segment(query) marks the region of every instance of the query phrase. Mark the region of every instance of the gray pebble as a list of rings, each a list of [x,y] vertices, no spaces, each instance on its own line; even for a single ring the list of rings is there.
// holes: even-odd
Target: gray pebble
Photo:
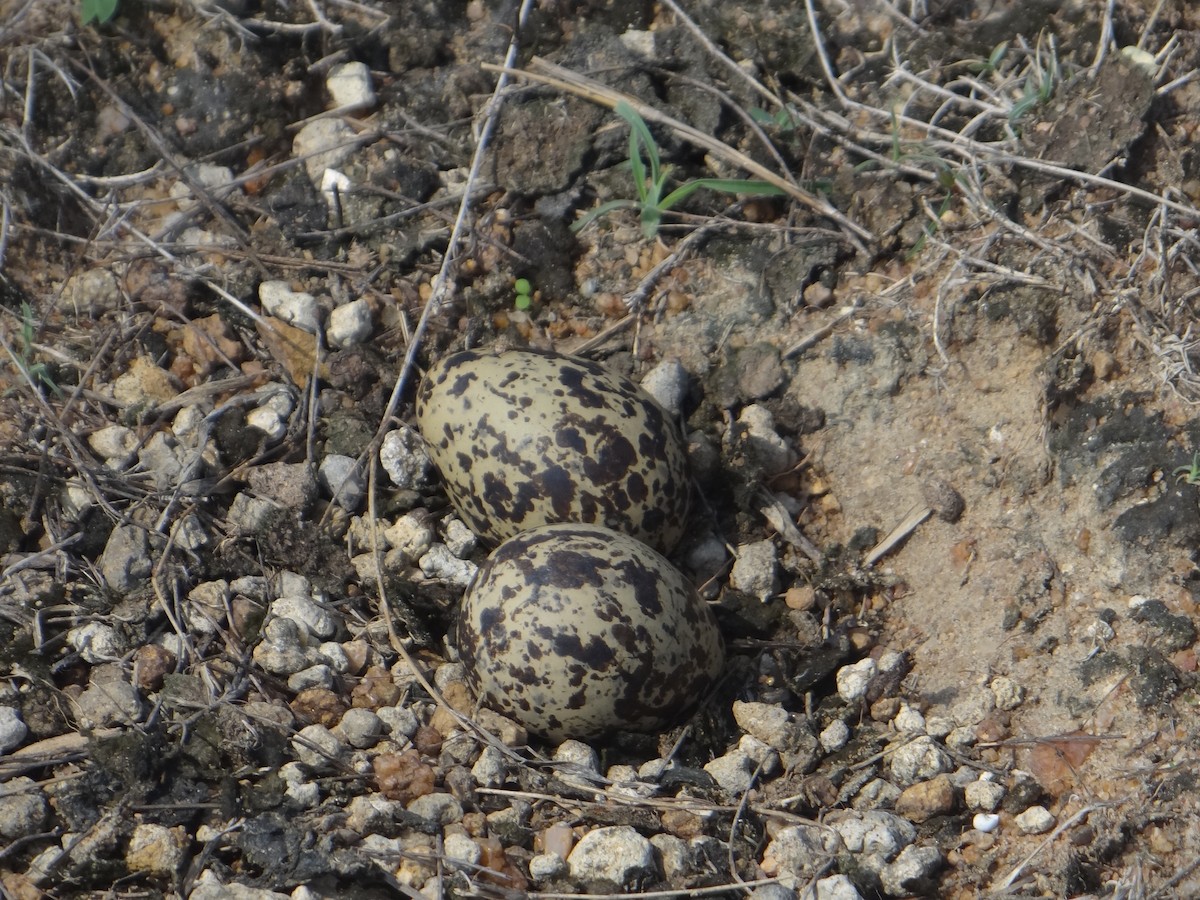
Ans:
[[[894,858],[899,851],[917,839],[917,828],[912,823],[892,813],[882,810],[837,810],[826,817],[825,822],[838,833],[846,849],[853,853],[875,858],[879,862]]]
[[[776,431],[774,417],[766,408],[753,404],[744,408],[738,418],[738,424],[744,431],[747,444],[753,455],[754,462],[768,475],[780,474],[791,468],[796,463],[796,455],[789,445]]]
[[[8,753],[17,748],[26,739],[28,732],[28,728],[22,719],[20,711],[14,706],[0,706],[0,756]]]
[[[819,740],[823,749],[831,753],[841,749],[848,743],[850,736],[850,730],[848,725],[840,719],[835,719],[819,734]]]
[[[251,467],[247,474],[247,483],[253,492],[282,506],[302,513],[308,510],[318,496],[318,486],[310,466],[304,463],[273,462]]]
[[[752,891],[749,896],[750,900],[796,900],[797,894],[796,890],[788,887],[781,883],[774,883],[759,886]]]
[[[1006,792],[1005,788],[1002,784],[992,781],[976,780],[971,782],[964,787],[964,798],[967,808],[973,811],[993,812],[998,808]]]
[[[367,749],[377,744],[384,732],[384,724],[377,714],[365,708],[351,708],[345,712],[338,726],[342,735],[350,746],[359,749]]]
[[[328,641],[319,645],[317,653],[334,672],[346,674],[350,668],[350,661],[343,646],[335,641]]]
[[[632,827],[623,825],[597,828],[585,835],[573,849],[566,861],[572,880],[588,890],[627,891],[636,890],[659,877],[653,845]]]
[[[534,881],[543,882],[559,878],[567,871],[567,864],[557,853],[539,853],[529,860],[529,872]]]
[[[131,725],[138,721],[142,712],[142,704],[136,689],[129,682],[122,680],[107,681],[101,684],[94,681],[79,697],[76,702],[80,720],[91,727],[101,727],[113,725]]]
[[[291,895],[262,888],[256,888],[234,882],[222,884],[211,870],[204,870],[189,896],[189,900],[292,900]]]
[[[965,510],[965,503],[962,497],[947,481],[937,476],[931,476],[924,481],[921,486],[923,498],[926,504],[933,509],[942,520],[951,523],[957,522]]]
[[[291,620],[310,635],[323,640],[333,637],[337,630],[338,621],[331,613],[308,596],[300,595],[288,595],[280,597],[271,603],[270,611],[273,616]]]
[[[444,836],[443,849],[446,857],[451,866],[457,863],[468,868],[478,864],[482,856],[482,849],[478,843],[466,835],[458,832],[453,832]]]
[[[44,828],[49,812],[49,807],[45,796],[34,780],[24,776],[17,776],[0,785],[0,837],[6,841],[14,841],[22,837],[38,833]]]
[[[1006,676],[997,676],[990,682],[989,687],[995,698],[997,708],[1006,711],[1016,709],[1024,701],[1024,688]]]
[[[463,809],[459,800],[449,793],[434,792],[418,797],[408,804],[408,811],[430,822],[443,826],[461,821]]]
[[[847,875],[840,874],[818,880],[815,885],[815,900],[863,900],[861,895]]]
[[[318,664],[301,670],[289,676],[287,682],[289,690],[297,693],[304,690],[315,687],[328,689],[333,687],[335,681],[334,672],[328,665]]]
[[[892,808],[902,792],[900,788],[881,778],[874,778],[867,782],[854,797],[854,807],[861,810],[884,809]]]
[[[688,373],[678,359],[670,358],[663,360],[645,374],[640,385],[668,412],[674,417],[682,416],[684,401],[687,395],[689,383]]]
[[[795,887],[798,880],[805,881],[826,865],[841,848],[837,834],[831,829],[817,824],[801,824],[780,828],[765,849],[761,866],[768,875],[780,877],[786,886]]]
[[[920,737],[900,747],[891,755],[890,766],[892,777],[899,784],[906,786],[922,781],[928,780],[939,774],[950,771],[953,767],[953,762],[943,748],[930,737]]]
[[[138,456],[140,468],[150,474],[153,483],[158,490],[166,490],[175,486],[189,460],[190,453],[178,444],[174,436],[164,431],[159,431],[150,437],[140,450]]]
[[[462,521],[452,516],[443,525],[443,540],[450,551],[457,557],[465,558],[471,555],[478,545],[478,539],[474,533],[470,531]]]
[[[753,785],[757,762],[741,750],[734,750],[704,765],[704,770],[709,773],[721,788],[732,796],[741,795]]]
[[[423,440],[415,428],[403,425],[385,435],[380,451],[380,463],[397,489],[418,490],[432,483],[433,465]]]
[[[414,712],[406,707],[382,707],[376,713],[391,736],[397,740],[401,738],[411,738],[416,732],[420,726],[420,722]]]
[[[894,861],[883,867],[880,873],[881,882],[885,892],[893,897],[907,897],[914,894],[927,895],[932,886],[931,881],[934,874],[942,867],[944,860],[942,853],[936,846],[908,846],[901,851]]]
[[[555,750],[553,758],[555,762],[568,764],[576,771],[599,775],[600,763],[598,754],[592,747],[585,743],[575,740],[568,740],[561,743]]]
[[[346,755],[347,749],[331,730],[324,725],[314,724],[302,728],[291,741],[297,760],[315,769],[326,768]]]
[[[112,531],[99,560],[99,568],[106,585],[118,594],[129,594],[151,574],[152,564],[149,555],[149,547],[145,529],[134,525],[118,525]]]
[[[447,583],[456,587],[465,588],[471,583],[478,569],[474,563],[458,558],[444,544],[436,543],[420,558],[418,565],[426,577]]]
[[[353,61],[334,66],[326,77],[326,87],[330,94],[334,107],[347,111],[365,109],[375,105],[376,99],[369,68],[364,62]]]
[[[502,786],[508,779],[510,771],[510,764],[504,753],[497,748],[490,746],[485,746],[471,769],[472,776],[478,786],[494,788]]]
[[[430,549],[436,536],[426,511],[424,509],[405,514],[383,533],[385,539],[391,547],[401,555],[406,564],[414,563]]]
[[[730,574],[730,585],[736,590],[752,595],[765,602],[779,591],[779,581],[777,575],[777,551],[772,540],[765,540],[747,544],[739,545],[737,549],[737,557]]]
[[[653,835],[648,839],[658,852],[661,863],[664,878],[671,881],[677,878],[691,874],[691,856],[687,842],[673,835],[663,833]]]
[[[317,476],[319,484],[335,503],[348,511],[355,511],[365,499],[366,483],[361,468],[354,458],[339,454],[331,454],[324,457],[319,466]]]
[[[99,622],[89,622],[67,632],[67,641],[79,654],[84,661],[92,665],[119,660],[128,648],[112,626]]]
[[[267,527],[277,514],[279,508],[275,502],[266,498],[255,497],[245,492],[239,492],[232,500],[226,518],[236,532],[245,535],[258,533]]]
[[[268,621],[263,631],[263,639],[253,650],[253,661],[266,671],[275,675],[291,675],[309,666],[309,655],[305,648],[301,626],[289,618],[275,618]]]

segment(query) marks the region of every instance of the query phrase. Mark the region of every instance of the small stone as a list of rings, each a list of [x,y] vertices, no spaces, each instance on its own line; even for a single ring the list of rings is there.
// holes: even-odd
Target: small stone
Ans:
[[[923,823],[936,816],[949,814],[954,811],[956,804],[955,790],[949,776],[939,775],[933,779],[911,785],[902,792],[896,802],[895,813],[917,824]]]
[[[147,409],[156,408],[159,404],[175,399],[180,392],[180,388],[172,375],[160,367],[148,356],[141,356],[131,361],[126,371],[112,382],[112,392],[114,399],[127,406]]]
[[[871,681],[877,673],[877,662],[873,659],[868,657],[853,664],[841,667],[837,672],[835,677],[839,696],[848,703],[853,703],[862,699],[866,694]]]
[[[100,428],[90,434],[87,439],[88,444],[94,452],[108,463],[118,465],[133,453],[138,445],[138,437],[133,430],[119,424],[112,424]]]
[[[196,886],[189,895],[189,900],[294,900],[289,894],[277,892],[262,888],[254,888],[235,882],[223,884],[210,869],[201,873]]]
[[[343,645],[335,641],[327,641],[320,644],[317,649],[317,653],[331,670],[338,673],[345,674],[351,671],[351,663],[348,655]]]
[[[735,750],[705,764],[703,768],[708,772],[722,789],[732,796],[741,795],[752,787],[758,764],[749,756],[740,750]]]
[[[263,639],[254,649],[252,656],[255,663],[271,674],[288,676],[309,666],[309,656],[305,648],[301,628],[296,622],[289,618],[276,618],[267,622],[263,630]]]
[[[12,843],[20,838],[39,833],[43,830],[50,810],[46,797],[34,780],[24,776],[18,776],[0,784],[0,839]],[[5,708],[0,707],[0,719]]]
[[[423,511],[404,514],[383,533],[385,539],[392,548],[399,552],[407,563],[414,563],[430,549],[436,536],[433,528],[429,523],[427,514]]]
[[[142,704],[137,691],[129,681],[113,680],[100,683],[94,681],[78,698],[76,704],[80,720],[89,727],[96,728],[114,725],[132,725],[140,719],[142,711]]]
[[[881,870],[880,877],[885,893],[897,897],[907,897],[914,894],[927,895],[933,887],[932,880],[945,861],[942,852],[936,847],[926,847],[908,846],[903,849],[895,859]]]
[[[557,763],[566,763],[570,770],[596,775],[599,775],[600,762],[597,752],[588,744],[575,740],[565,740],[555,749],[553,760]]]
[[[79,654],[84,661],[92,665],[120,660],[127,648],[114,627],[100,622],[91,622],[69,630],[67,634],[67,641]]]
[[[791,720],[790,714],[780,706],[773,704],[739,701],[734,700],[732,710],[735,721],[742,730],[778,750],[785,750],[794,742],[796,734],[801,727]]]
[[[460,821],[463,815],[463,808],[459,800],[449,793],[427,793],[411,801],[406,808],[409,812],[437,825],[443,826]]]
[[[162,686],[166,675],[174,670],[179,655],[167,647],[157,644],[146,644],[136,650],[133,657],[133,679],[138,688],[144,691],[158,691]]]
[[[1024,689],[1009,678],[1004,676],[998,676],[993,678],[989,686],[995,698],[997,708],[1001,710],[1011,710],[1017,708],[1024,700]]]
[[[247,474],[247,482],[252,491],[285,507],[303,514],[309,510],[318,495],[318,487],[310,467],[304,463],[274,462],[251,466]]]
[[[664,878],[670,881],[689,874],[690,861],[689,847],[687,842],[671,834],[655,834],[648,839],[658,852],[661,863]]]
[[[172,876],[179,870],[185,860],[185,850],[190,841],[182,827],[170,828],[158,824],[140,823],[134,827],[125,855],[125,863],[131,872],[141,872],[157,876]]]
[[[462,521],[453,517],[446,521],[443,527],[443,540],[451,553],[460,558],[467,558],[473,553],[478,545],[478,539]]]
[[[571,878],[588,891],[624,891],[637,890],[656,879],[658,875],[653,845],[631,826],[611,826],[594,829],[582,838],[568,857],[567,863]]]
[[[835,719],[821,732],[818,738],[823,749],[827,752],[832,753],[843,748],[848,742],[851,734],[849,726],[843,721],[839,719]]]
[[[902,785],[911,785],[919,781],[928,780],[953,768],[953,763],[949,756],[935,741],[928,737],[920,737],[896,749],[890,760],[891,773],[896,782]]]
[[[471,769],[472,776],[478,786],[483,787],[495,788],[500,787],[508,780],[510,772],[510,764],[504,753],[497,748],[490,746],[485,746]]]
[[[896,731],[902,734],[913,733],[924,733],[926,724],[924,716],[917,710],[906,703],[902,702],[900,708],[893,721]]]
[[[330,639],[337,631],[338,621],[331,613],[309,597],[301,595],[281,596],[271,604],[270,611],[273,617],[288,619],[294,622],[310,636],[321,639]]]
[[[120,286],[114,273],[106,268],[95,268],[71,277],[64,285],[61,293],[50,292],[50,296],[56,297],[58,307],[66,312],[85,315],[118,309],[124,300]]]
[[[318,482],[325,492],[342,508],[352,512],[358,508],[364,500],[366,491],[366,483],[360,467],[354,458],[339,454],[329,454],[323,458],[319,466],[317,476]]]
[[[890,860],[903,848],[916,841],[917,829],[912,823],[890,812],[882,810],[838,810],[826,816],[826,823],[837,831],[846,847],[851,853],[869,855]]]
[[[973,828],[984,833],[989,833],[996,830],[1001,825],[1001,818],[998,814],[981,812],[974,815],[972,821]]]
[[[268,499],[255,497],[245,492],[238,492],[231,502],[227,518],[235,531],[244,535],[260,533],[278,516],[278,508],[274,502]]]
[[[1004,797],[1006,790],[1003,785],[993,781],[977,780],[971,782],[964,787],[964,800],[968,809],[985,812],[993,812],[998,808]]]
[[[334,347],[347,347],[362,343],[372,334],[373,326],[371,310],[366,299],[358,299],[335,308],[330,314],[327,335],[328,343]]]
[[[352,127],[339,118],[318,118],[307,123],[294,137],[292,151],[294,157],[303,159],[306,172],[313,186],[319,190],[323,183],[325,169],[335,169],[348,160],[355,153],[357,145],[357,134]]]
[[[351,708],[345,712],[341,720],[339,728],[347,743],[352,747],[359,749],[367,749],[377,744],[384,732],[384,725],[380,717],[373,712],[364,708]]]
[[[335,679],[333,671],[327,664],[317,664],[301,670],[289,676],[287,681],[288,689],[297,693],[313,688],[319,688],[330,690],[334,687]]]
[[[326,725],[314,724],[302,728],[292,739],[292,746],[299,761],[315,769],[323,769],[337,763],[346,754],[346,748]]]
[[[866,783],[859,791],[854,799],[854,807],[861,810],[886,809],[894,808],[895,803],[901,793],[901,789],[881,778],[875,778]]]
[[[432,484],[433,465],[423,440],[417,431],[410,426],[403,425],[385,435],[380,451],[380,463],[397,489],[418,490]]]
[[[828,828],[814,824],[799,824],[779,829],[765,849],[761,864],[764,873],[769,877],[779,877],[784,885],[793,889],[820,871],[841,850],[838,836]]]
[[[752,759],[759,768],[759,772],[762,777],[771,778],[777,775],[781,769],[779,753],[773,748],[751,735],[743,735],[738,744],[738,750]]]
[[[669,413],[676,418],[681,417],[689,385],[689,375],[677,358],[668,358],[661,361],[644,375],[640,385]]]
[[[738,349],[736,353],[736,365],[738,390],[744,400],[755,400],[763,398],[771,394],[782,385],[786,377],[780,361],[779,349],[773,345],[765,342],[761,342]]]
[[[195,183],[209,196],[218,201],[224,200],[238,189],[234,183],[234,173],[229,167],[202,162],[188,166],[186,171],[191,181]],[[169,194],[175,201],[180,210],[188,210],[201,205],[202,201],[194,195],[193,190],[187,182],[182,179],[171,184]]]
[[[738,419],[738,425],[744,432],[747,448],[752,455],[754,463],[768,476],[782,473],[791,468],[796,462],[796,455],[786,441],[776,432],[774,418],[765,407],[752,404],[744,408]]]
[[[552,881],[561,877],[567,870],[567,862],[555,853],[542,853],[534,856],[530,859],[528,865],[531,878],[538,882]]]
[[[465,588],[471,583],[479,567],[470,561],[459,559],[444,544],[436,543],[419,559],[418,564],[423,574],[428,578],[445,582],[456,587]]]
[[[376,101],[370,70],[365,63],[355,61],[338,65],[331,68],[326,78],[326,87],[330,94],[333,102],[333,108],[349,111],[365,109],[374,105]]]
[[[1055,817],[1043,806],[1037,805],[1028,808],[1013,818],[1015,823],[1022,834],[1030,835],[1043,834],[1053,829],[1056,823]]]
[[[128,594],[141,585],[150,575],[153,565],[149,555],[149,545],[145,529],[135,525],[117,525],[112,531],[99,560],[99,568],[106,585],[118,594]]]
[[[419,720],[413,711],[407,707],[383,706],[375,712],[393,739],[410,738],[414,735],[420,726]]]
[[[381,792],[390,799],[405,803],[431,792],[435,784],[436,776],[432,768],[421,760],[419,752],[413,748],[402,753],[384,753],[377,756],[371,761],[376,781]]]
[[[274,409],[265,406],[254,408],[247,413],[245,421],[247,426],[262,432],[269,442],[273,443],[282,439],[287,434],[287,424],[283,417]]]
[[[750,900],[797,900],[797,891],[780,883],[769,883],[756,888],[749,894]],[[801,895],[804,900],[814,900],[810,895]]]
[[[856,889],[848,876],[839,874],[818,880],[815,885],[815,900],[862,900],[862,896]]]
[[[765,602],[780,590],[777,574],[778,557],[774,543],[769,539],[748,544],[739,545],[737,549],[737,558],[730,573],[730,586],[736,590],[752,595]]]
[[[316,298],[310,293],[293,290],[286,281],[263,281],[259,287],[259,300],[264,310],[279,319],[310,334],[316,334],[319,327],[319,308]]]
[[[464,834],[453,832],[445,836],[443,846],[445,856],[452,866],[456,863],[461,867],[469,870],[480,862],[482,855],[482,849],[478,843]]]
[[[957,522],[965,510],[965,503],[961,495],[945,480],[938,476],[931,476],[921,484],[922,494],[926,504],[933,509],[942,520],[951,523]]]
[[[403,805],[375,794],[355,796],[346,806],[346,826],[360,835],[386,832],[393,824],[403,810]]]

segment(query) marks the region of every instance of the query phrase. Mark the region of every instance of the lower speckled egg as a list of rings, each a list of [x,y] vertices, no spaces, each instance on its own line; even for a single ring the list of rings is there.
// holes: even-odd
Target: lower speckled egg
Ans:
[[[416,420],[459,517],[476,533],[495,544],[531,527],[560,522],[593,523],[628,533],[665,552],[673,548],[685,529],[691,490],[685,448],[679,429],[651,396],[631,381],[590,360],[544,351],[512,350],[499,353],[470,350],[449,354],[430,367],[416,394]]]
[[[592,738],[617,730],[654,730],[674,721],[713,686],[724,665],[724,645],[712,612],[687,581],[664,557],[631,537],[596,525],[555,524],[528,530],[500,544],[482,566],[463,601],[456,635],[468,680],[489,706],[523,724],[529,731],[554,741]]]

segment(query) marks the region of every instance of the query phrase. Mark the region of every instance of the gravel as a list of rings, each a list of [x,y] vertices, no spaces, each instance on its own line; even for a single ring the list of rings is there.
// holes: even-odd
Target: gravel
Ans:
[[[599,827],[585,835],[571,852],[567,860],[570,878],[588,892],[601,891],[606,892],[636,890],[645,883],[653,881],[657,876],[657,866],[654,848],[650,841],[630,826]]]

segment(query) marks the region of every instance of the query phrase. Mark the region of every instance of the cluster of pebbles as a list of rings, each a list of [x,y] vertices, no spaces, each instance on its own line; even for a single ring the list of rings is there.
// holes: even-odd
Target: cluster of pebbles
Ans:
[[[144,628],[153,614],[98,616],[66,630],[61,639],[80,675],[66,690],[81,737],[53,733],[31,675],[7,678],[0,702],[0,838],[13,846],[4,863],[33,887],[112,865],[126,873],[171,881],[186,876],[196,897],[224,896],[221,885],[242,880],[256,885],[242,896],[273,897],[279,884],[296,885],[292,897],[321,896],[317,876],[350,872],[342,848],[431,897],[444,881],[521,889],[616,892],[749,881],[756,897],[792,897],[799,888],[817,897],[902,896],[929,890],[948,861],[987,853],[1000,829],[1040,834],[1055,827],[1034,779],[973,746],[1005,737],[1005,714],[1022,701],[1020,686],[998,677],[944,717],[927,717],[899,695],[909,663],[903,653],[864,645],[862,658],[831,671],[833,689],[809,715],[761,700],[736,699],[722,715],[735,723],[736,737],[701,766],[681,761],[669,748],[602,766],[608,744],[567,739],[531,755],[526,727],[477,704],[462,662],[442,662],[432,679],[448,708],[435,704],[408,663],[395,659],[378,624],[363,621],[360,604],[323,591],[301,574],[284,572],[191,583],[169,607],[180,628]],[[202,768],[198,745],[218,734],[222,755],[205,761],[244,781],[241,816],[166,817],[147,812],[110,822],[97,804],[84,812],[73,778],[81,750],[105,760],[133,733],[167,735],[184,759]],[[471,582],[482,550],[458,517],[415,505],[381,527],[385,569],[459,590]],[[375,574],[368,520],[359,514],[366,486],[352,467],[326,457],[314,482],[299,466],[284,467],[231,499],[230,512],[265,502],[274,515],[289,497],[324,497],[343,512],[346,539],[364,583]],[[171,431],[138,447],[116,426],[91,438],[117,468],[135,459],[152,480],[183,485],[201,477],[214,449],[204,438],[205,408],[182,407]],[[113,589],[132,595],[148,586],[154,558],[144,528],[116,527],[102,555],[101,575]],[[256,823],[268,819],[276,830],[311,829],[318,849],[308,871],[285,854],[249,877],[232,861],[251,852]],[[403,429],[390,436],[382,460],[399,493],[418,497],[431,486],[430,462],[414,433]],[[770,540],[747,545],[741,581],[779,590],[777,550]],[[32,569],[9,580],[9,600],[30,609],[44,608],[51,584]],[[170,534],[179,550],[197,552],[217,537],[182,517]],[[154,763],[143,759],[127,790],[149,802]],[[261,408],[281,407],[283,392],[264,392]],[[201,846],[209,862],[194,872],[189,867]],[[250,533],[262,523],[252,516],[234,525]],[[795,811],[827,810],[818,822]]]

